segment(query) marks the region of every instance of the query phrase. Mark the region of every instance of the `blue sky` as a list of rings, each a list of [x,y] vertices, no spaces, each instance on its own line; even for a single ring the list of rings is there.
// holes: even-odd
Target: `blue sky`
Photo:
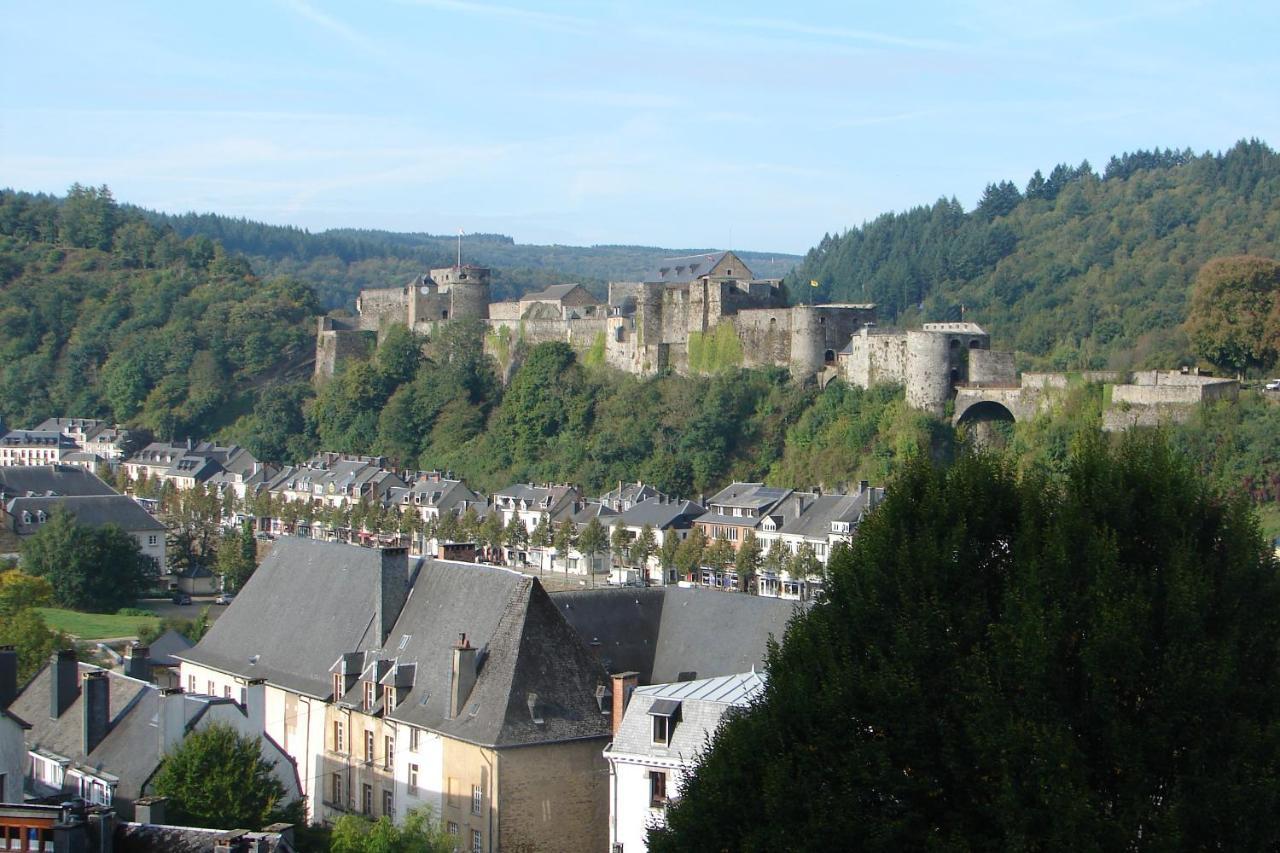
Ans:
[[[1280,145],[1280,14],[1271,3],[814,3],[578,2],[527,4],[482,0],[179,2],[99,2],[0,2],[0,186],[61,193],[73,182],[110,185],[118,199],[167,211],[205,210],[316,229],[349,226],[442,233],[502,231],[522,242],[631,243],[804,252],[827,231],[840,231],[877,215],[952,195],[972,207],[985,183],[1087,158],[1100,169],[1112,153],[1154,146],[1218,150],[1251,135]]]

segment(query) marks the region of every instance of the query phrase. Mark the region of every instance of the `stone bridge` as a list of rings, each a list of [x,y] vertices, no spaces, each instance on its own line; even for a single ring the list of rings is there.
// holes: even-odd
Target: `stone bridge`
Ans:
[[[1044,397],[1041,389],[1010,385],[995,386],[989,385],[963,385],[957,387],[954,411],[953,424],[958,425],[963,422],[998,419],[1021,421],[1028,420],[1040,410]]]

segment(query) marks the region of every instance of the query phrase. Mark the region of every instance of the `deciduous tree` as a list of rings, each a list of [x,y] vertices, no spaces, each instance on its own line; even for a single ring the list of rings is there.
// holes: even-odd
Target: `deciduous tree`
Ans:
[[[214,723],[187,736],[173,752],[165,756],[153,784],[155,794],[169,798],[176,822],[210,828],[242,827],[258,830],[272,822],[272,818],[284,805],[285,789],[273,772],[274,764],[262,756],[261,739],[243,736],[227,724]]]

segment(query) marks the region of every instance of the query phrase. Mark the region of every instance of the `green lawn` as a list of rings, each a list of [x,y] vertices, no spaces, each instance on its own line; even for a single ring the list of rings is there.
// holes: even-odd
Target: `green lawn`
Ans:
[[[36,608],[49,627],[86,640],[114,637],[136,636],[142,627],[155,625],[158,620],[154,617],[85,613],[70,610],[54,608]]]

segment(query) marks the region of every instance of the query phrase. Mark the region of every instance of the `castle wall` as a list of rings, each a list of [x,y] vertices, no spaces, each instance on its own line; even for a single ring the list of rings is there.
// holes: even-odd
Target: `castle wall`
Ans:
[[[489,319],[496,320],[515,321],[519,320],[521,313],[520,302],[498,302],[489,304]]]
[[[409,296],[405,287],[362,290],[356,299],[356,308],[359,316],[358,325],[360,329],[375,331],[387,323],[401,323],[406,322],[409,309]]]
[[[343,362],[351,358],[362,358],[367,356],[374,343],[374,332],[352,328],[353,324],[327,317],[321,317],[318,323],[314,376],[321,379],[332,377]]]
[[[755,309],[738,312],[731,320],[742,344],[745,367],[790,363],[792,344],[792,318],[790,309]]]
[[[969,352],[969,380],[970,384],[995,385],[1004,385],[1017,384],[1018,380],[1015,365],[1013,351],[994,351],[987,349],[976,349]]]
[[[876,332],[865,327],[849,339],[850,353],[841,358],[845,382],[864,388],[869,388],[879,384],[895,384],[904,385],[906,381],[906,332]]]

